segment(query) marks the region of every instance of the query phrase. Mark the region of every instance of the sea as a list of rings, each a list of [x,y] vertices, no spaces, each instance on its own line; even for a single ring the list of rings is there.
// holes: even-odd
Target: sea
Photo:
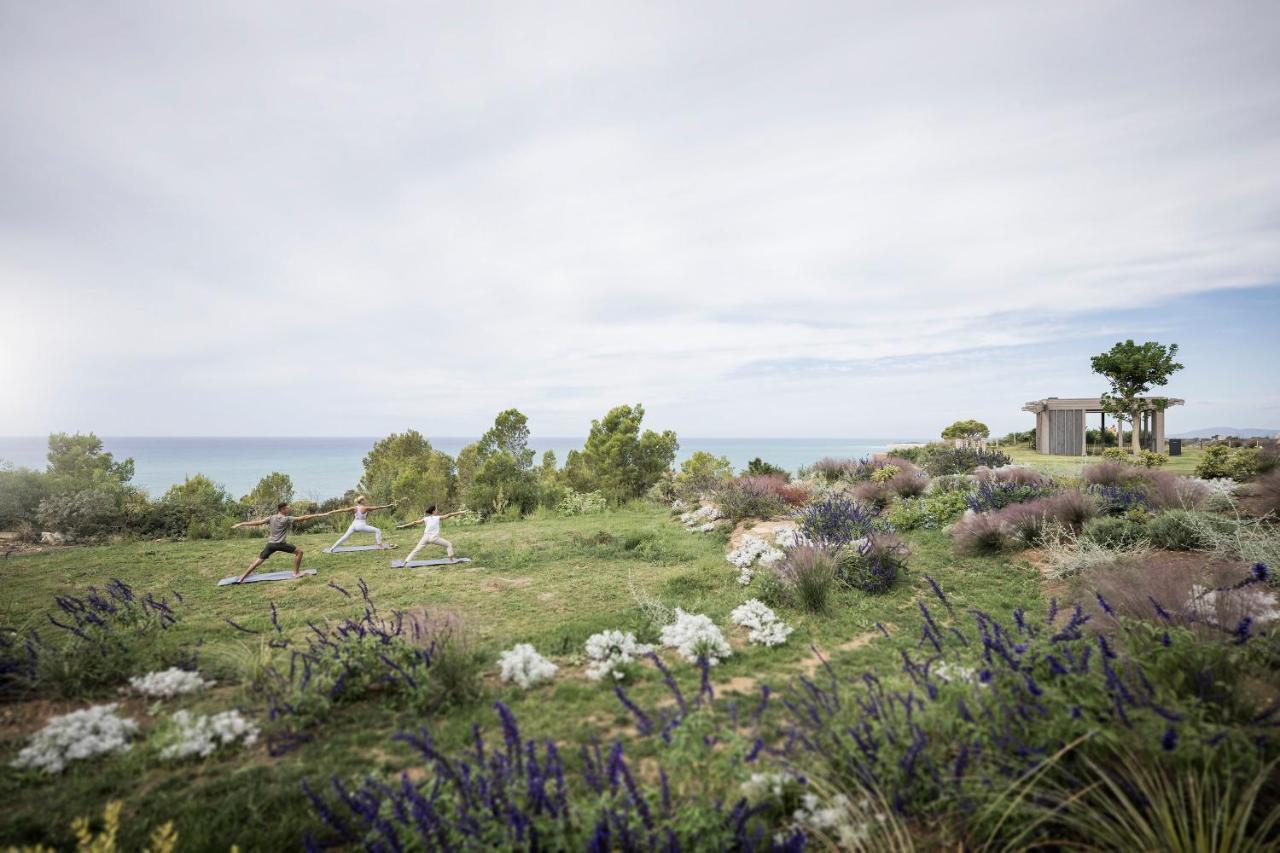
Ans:
[[[203,474],[226,488],[235,498],[247,494],[262,477],[277,470],[291,476],[297,497],[319,500],[340,495],[356,487],[362,472],[362,461],[378,438],[345,437],[102,437],[104,449],[119,459],[132,458],[135,464],[134,484],[155,497],[193,474]],[[886,450],[892,444],[916,442],[913,438],[686,438],[681,437],[676,465],[700,449],[726,458],[740,471],[755,457],[790,471],[828,456],[839,458],[859,457]],[[46,464],[47,437],[0,437],[0,463],[42,470]],[[539,461],[544,450],[552,450],[562,465],[570,449],[582,449],[584,437],[531,437],[529,445],[537,451]],[[432,447],[454,456],[475,437],[430,437]]]

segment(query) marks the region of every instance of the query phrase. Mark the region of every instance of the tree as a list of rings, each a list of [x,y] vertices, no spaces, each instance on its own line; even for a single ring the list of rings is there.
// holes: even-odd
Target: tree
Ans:
[[[598,487],[610,501],[617,503],[643,495],[672,465],[679,445],[675,433],[669,430],[659,433],[649,430],[639,433],[644,414],[643,405],[634,406],[620,405],[609,411],[602,420],[593,420],[583,452],[585,466]]]
[[[467,498],[468,507],[486,517],[495,514],[500,515],[513,508],[523,515],[536,509],[539,495],[538,476],[531,468],[523,468],[516,457],[506,452],[494,452],[486,456],[476,476]]]
[[[973,419],[955,421],[941,432],[941,437],[950,440],[960,439],[968,443],[973,443],[988,437],[990,433],[988,425]]]
[[[252,516],[261,516],[276,512],[278,504],[292,502],[294,495],[294,488],[290,475],[279,472],[272,472],[262,478],[250,493],[241,498],[241,502],[249,511]]]
[[[532,467],[534,451],[527,446],[530,434],[527,417],[515,408],[510,408],[499,413],[495,418],[494,425],[480,438],[478,451],[481,458],[496,452],[505,452],[512,456],[520,468],[525,469]]]
[[[791,477],[790,473],[785,469],[779,466],[766,462],[761,457],[756,457],[749,461],[745,473],[751,476],[777,476],[789,482]]]
[[[1121,420],[1129,420],[1132,431],[1132,452],[1136,455],[1139,451],[1139,419],[1143,411],[1162,410],[1168,403],[1161,399],[1146,400],[1140,399],[1154,386],[1165,386],[1174,372],[1183,369],[1183,365],[1174,360],[1178,351],[1177,343],[1167,346],[1151,341],[1138,345],[1131,339],[1116,344],[1108,351],[1092,357],[1091,361],[1092,371],[1106,377],[1111,386],[1110,391],[1102,395],[1101,400],[1104,410]]]
[[[130,458],[116,463],[112,454],[104,451],[102,442],[94,433],[82,434],[53,433],[48,437],[47,474],[50,491],[54,493],[67,493],[81,491],[119,492],[127,487],[134,474],[134,461]]]
[[[456,492],[455,472],[453,459],[441,451],[435,450],[427,439],[414,429],[401,434],[392,434],[377,442],[363,461],[364,474],[360,482],[360,491],[373,503],[397,502],[404,505],[404,509],[416,512],[432,504],[447,506]]]

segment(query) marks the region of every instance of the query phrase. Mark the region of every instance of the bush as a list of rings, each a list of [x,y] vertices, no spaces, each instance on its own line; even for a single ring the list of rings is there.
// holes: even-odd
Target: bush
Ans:
[[[1206,447],[1202,458],[1195,468],[1195,475],[1200,478],[1209,479],[1227,477],[1240,481],[1246,480],[1258,473],[1262,460],[1261,450],[1257,448],[1234,448],[1221,444]]]
[[[1132,467],[1112,459],[1086,466],[1081,470],[1081,476],[1087,484],[1106,486],[1121,486],[1135,482],[1135,473]]]
[[[10,698],[27,693],[77,699],[124,683],[132,676],[177,665],[190,669],[193,660],[159,641],[164,632],[178,621],[177,604],[149,593],[141,595],[119,580],[113,580],[101,588],[91,586],[83,593],[56,596],[56,610],[47,616],[49,628],[30,630],[24,637],[0,631],[0,697]]]
[[[889,511],[888,519],[894,530],[938,529],[962,516],[967,507],[965,496],[962,492],[953,491],[931,492],[927,497],[903,500]]]
[[[1011,504],[1023,502],[1046,496],[1052,492],[1052,487],[1047,485],[997,481],[992,478],[979,482],[978,488],[966,497],[967,504],[976,514],[1003,508]]]
[[[1202,507],[1210,498],[1210,490],[1203,484],[1168,472],[1156,470],[1146,470],[1140,474],[1148,505],[1153,509],[1196,509]]]
[[[906,570],[908,551],[904,544],[894,535],[884,533],[868,538],[859,548],[850,546],[841,550],[838,555],[836,576],[839,581],[847,586],[869,593],[881,593],[887,591]]]
[[[838,459],[831,457],[825,457],[814,464],[811,469],[813,475],[829,484],[833,484],[841,480],[852,480],[860,465],[858,461],[851,459]]]
[[[830,550],[816,545],[801,545],[791,549],[778,572],[790,587],[799,603],[809,612],[820,613],[827,611],[830,595],[836,580],[837,568],[836,559]]]
[[[933,478],[929,483],[927,491],[931,494],[942,493],[967,493],[976,487],[976,479],[973,475],[963,474],[951,474]]]
[[[892,477],[886,484],[889,490],[900,497],[912,497],[924,494],[928,488],[929,483],[928,478],[920,471],[901,471]]]
[[[698,450],[682,463],[679,472],[674,478],[676,495],[687,502],[694,503],[705,494],[711,494],[733,476],[733,468],[727,457],[717,457],[706,451]]]
[[[767,462],[757,456],[750,461],[744,473],[755,476],[776,476],[781,478],[785,481],[790,482],[790,473],[785,469]]]
[[[1065,491],[1050,496],[1043,501],[1042,506],[1048,518],[1063,527],[1076,531],[1081,530],[1085,523],[1098,514],[1098,504],[1090,495],[1076,491]]]
[[[1135,459],[1135,463],[1146,468],[1154,468],[1164,466],[1168,461],[1168,456],[1164,454],[1149,450],[1142,450]]]
[[[857,483],[851,491],[857,501],[879,510],[885,507],[894,495],[887,483],[879,483],[870,480]]]
[[[75,541],[90,541],[123,531],[125,527],[125,515],[118,494],[102,491],[83,491],[54,495],[42,501],[38,511],[38,519],[43,529],[61,533],[69,539]]]
[[[21,522],[32,523],[37,521],[39,505],[49,494],[48,484],[42,472],[24,468],[13,468],[0,465],[0,530],[15,530]]]
[[[1042,487],[1051,485],[1051,479],[1031,468],[1023,466],[1008,466],[994,469],[983,466],[975,470],[974,476],[979,484],[989,482],[1009,485]]]
[[[233,501],[227,492],[206,477],[197,474],[170,488],[154,506],[153,515],[156,531],[171,537],[186,535],[190,538],[211,538],[214,530],[220,530],[233,514]]]
[[[779,479],[770,477],[755,477],[744,475],[725,482],[715,493],[715,500],[722,513],[734,523],[750,518],[767,519],[787,512],[788,505],[781,493],[781,488],[787,485]]]
[[[807,541],[834,551],[856,540],[869,537],[878,528],[877,519],[878,510],[838,494],[830,494],[802,509],[798,521],[799,529]]]
[[[1209,514],[1195,511],[1174,509],[1159,513],[1147,523],[1147,536],[1154,547],[1170,550],[1203,550],[1212,546],[1214,534],[1226,532],[1232,526],[1226,520]]]
[[[580,458],[582,465],[597,488],[613,503],[620,503],[645,494],[672,465],[679,446],[675,432],[668,430],[661,433],[640,429],[644,414],[643,405],[620,405],[609,411],[603,419],[593,421]],[[566,465],[567,470],[573,461],[572,455]]]
[[[579,493],[571,488],[566,488],[563,495],[556,508],[557,514],[564,516],[572,516],[602,513],[607,509],[607,502],[602,493],[598,492]]]
[[[950,474],[968,474],[980,467],[999,468],[1009,465],[1013,461],[1007,455],[995,449],[981,450],[974,448],[960,448],[931,445],[923,464],[926,471],[932,476],[940,476]]]
[[[1147,542],[1145,522],[1130,516],[1103,516],[1088,520],[1083,527],[1083,536],[1091,541],[1108,548],[1130,548]]]

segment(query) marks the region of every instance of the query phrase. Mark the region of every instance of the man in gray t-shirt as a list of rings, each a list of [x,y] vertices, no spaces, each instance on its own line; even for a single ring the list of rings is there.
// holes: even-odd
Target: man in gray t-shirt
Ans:
[[[276,513],[267,517],[235,524],[233,528],[260,526],[267,526],[269,535],[266,545],[258,557],[250,565],[237,582],[241,583],[273,554],[278,551],[293,554],[295,558],[293,573],[294,577],[301,577],[301,567],[304,551],[285,541],[293,523],[335,514],[331,512],[308,514],[295,517],[288,515],[289,503],[282,503],[278,505]]]

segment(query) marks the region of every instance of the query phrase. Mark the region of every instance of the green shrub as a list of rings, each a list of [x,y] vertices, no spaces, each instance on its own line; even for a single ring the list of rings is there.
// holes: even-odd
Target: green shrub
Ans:
[[[564,516],[572,516],[602,513],[607,507],[607,503],[601,491],[581,493],[567,487],[556,509],[557,514]]]
[[[14,530],[21,522],[32,523],[37,521],[39,504],[50,494],[45,475],[41,472],[25,468],[16,468],[0,465],[0,530]]]
[[[118,493],[103,491],[80,491],[53,495],[40,502],[38,517],[42,529],[61,533],[74,541],[90,541],[124,531],[126,516]]]
[[[722,456],[718,457],[706,451],[698,450],[682,463],[679,472],[673,477],[676,496],[688,502],[696,502],[702,495],[712,493],[725,482],[733,477],[733,467],[728,458]]]
[[[1200,478],[1211,479],[1228,477],[1240,481],[1246,480],[1254,476],[1259,472],[1262,454],[1260,448],[1232,448],[1226,445],[1219,444],[1207,447],[1195,470],[1195,475]]]
[[[892,526],[897,530],[938,529],[960,518],[967,508],[965,493],[961,491],[935,491],[925,497],[904,499],[889,511],[888,518]]]
[[[787,485],[777,477],[753,477],[744,475],[723,483],[715,493],[715,500],[722,513],[734,523],[750,518],[767,519],[787,512],[789,506],[779,489]]]
[[[891,534],[879,534],[868,540],[861,546],[851,545],[841,550],[838,555],[836,576],[839,581],[849,587],[870,593],[881,593],[888,590],[906,570],[908,551],[901,541]]]
[[[1102,516],[1086,521],[1083,530],[1083,536],[1100,545],[1113,548],[1131,547],[1147,541],[1145,525],[1128,516]]]
[[[930,475],[936,477],[951,474],[970,474],[979,467],[1000,468],[1011,464],[1011,458],[1002,452],[992,449],[984,450],[930,445],[924,461],[923,466]]]
[[[154,505],[152,512],[156,532],[170,537],[185,535],[189,538],[212,538],[214,528],[223,526],[232,514],[233,501],[228,493],[205,476],[197,474],[170,488]]]
[[[870,479],[873,483],[880,484],[886,484],[896,476],[900,470],[896,465],[888,464],[874,470],[871,474]]]
[[[963,494],[973,490],[976,485],[976,478],[969,474],[950,474],[936,477],[931,480],[928,489],[930,494],[953,492]]]
[[[1153,546],[1170,550],[1202,550],[1212,546],[1215,536],[1228,531],[1232,526],[1227,520],[1210,514],[1196,511],[1174,509],[1155,515],[1146,525],[1146,534]]]
[[[1168,457],[1164,454],[1148,450],[1142,450],[1134,462],[1139,465],[1146,468],[1160,467],[1168,463]]]
[[[790,473],[785,469],[767,462],[760,458],[756,457],[749,461],[744,473],[755,476],[778,476],[789,482],[791,478]]]

